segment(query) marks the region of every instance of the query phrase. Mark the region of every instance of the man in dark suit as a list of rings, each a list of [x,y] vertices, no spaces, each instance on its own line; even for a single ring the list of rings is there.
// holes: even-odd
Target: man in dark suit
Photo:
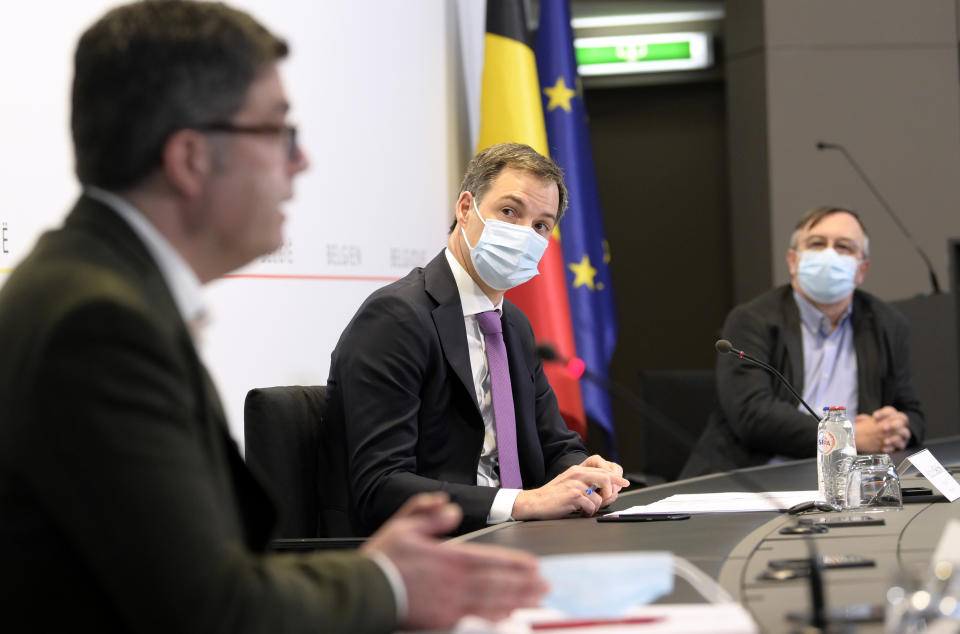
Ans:
[[[858,289],[869,267],[869,240],[858,214],[838,207],[818,207],[803,215],[794,232],[786,255],[792,283],[772,290],[735,309],[728,315],[722,336],[750,354],[778,369],[813,408],[843,404],[854,421],[857,453],[890,452],[920,443],[923,437],[923,414],[912,384],[907,323],[890,305]],[[817,424],[785,387],[766,370],[738,360],[732,355],[721,355],[717,362],[717,387],[720,406],[714,413],[680,477],[690,477],[724,468],[760,465],[779,458],[807,458],[816,454]]]
[[[173,632],[390,632],[401,626],[416,628],[450,627],[463,613],[495,618],[536,601],[545,589],[533,558],[523,553],[470,545],[443,545],[433,537],[457,527],[462,513],[441,494],[413,500],[356,554],[266,555],[275,509],[271,499],[247,469],[227,431],[220,403],[196,351],[194,335],[204,319],[201,285],[281,245],[282,205],[307,160],[285,118],[289,108],[277,66],[287,46],[247,15],[220,4],[162,0],[128,5],[109,12],[83,35],[77,49],[71,113],[77,173],[85,191],[61,228],[44,235],[0,291],[0,588],[8,631]]]
[[[323,487],[325,525],[338,532],[364,534],[379,527],[409,496],[426,491],[446,491],[464,510],[463,531],[510,519],[556,518],[574,512],[590,515],[614,500],[626,481],[619,466],[598,456],[588,457],[578,437],[565,426],[535,350],[534,332],[522,312],[503,297],[506,290],[533,277],[549,237],[566,207],[566,192],[559,167],[527,146],[511,143],[492,146],[477,154],[468,166],[456,205],[456,218],[446,249],[425,266],[369,296],[346,328],[333,354],[328,382],[328,414],[322,437],[325,482],[340,480],[344,487]],[[480,321],[488,318],[502,334],[509,375],[509,424],[497,404],[497,380],[487,360],[492,347]],[[506,455],[512,463],[509,485],[501,483]]]

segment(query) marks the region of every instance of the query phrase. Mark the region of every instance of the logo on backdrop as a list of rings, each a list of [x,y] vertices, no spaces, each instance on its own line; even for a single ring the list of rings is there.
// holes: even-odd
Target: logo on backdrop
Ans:
[[[343,244],[327,244],[326,255],[327,253],[327,265],[331,266],[346,267],[350,267],[361,266],[363,259],[362,249],[359,245]]]
[[[349,267],[361,267],[364,262],[363,246],[355,244],[327,243],[325,250],[325,258],[327,266],[344,268]],[[389,252],[389,263],[391,268],[407,270],[416,267],[425,265],[429,260],[429,250],[406,247],[390,247]],[[263,256],[258,260],[262,264],[271,264],[290,265],[295,263],[294,244],[292,240],[285,240],[281,247],[274,251]],[[5,231],[5,222],[3,226]]]
[[[8,232],[9,230],[7,221],[0,221],[0,255],[7,255],[10,253],[9,248]]]
[[[426,249],[419,249],[395,247],[390,249],[390,266],[393,268],[408,269],[426,264],[428,260],[428,255]]]
[[[266,264],[294,264],[294,253],[293,242],[286,240],[278,249],[260,258],[260,262]]]

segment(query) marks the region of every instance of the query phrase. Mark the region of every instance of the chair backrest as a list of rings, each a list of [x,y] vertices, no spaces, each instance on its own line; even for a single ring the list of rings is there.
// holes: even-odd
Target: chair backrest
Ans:
[[[252,389],[246,396],[244,410],[245,453],[247,462],[255,472],[263,478],[280,505],[280,518],[276,536],[280,538],[307,538],[320,537],[318,488],[319,438],[325,410],[325,386],[282,386]]]
[[[646,403],[662,414],[661,420],[667,420],[695,440],[700,437],[706,426],[710,414],[718,405],[715,383],[715,371],[711,370],[643,370],[639,371],[641,396]],[[692,449],[655,425],[645,422],[643,429],[643,451],[644,459],[643,472],[663,476],[667,481],[675,480],[691,454]]]

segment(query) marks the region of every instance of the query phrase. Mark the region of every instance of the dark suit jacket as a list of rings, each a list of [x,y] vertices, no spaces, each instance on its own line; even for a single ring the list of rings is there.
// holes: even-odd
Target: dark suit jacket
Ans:
[[[4,606],[1,620],[10,631],[65,632],[246,632],[391,631],[396,625],[395,605],[385,578],[373,562],[355,554],[297,557],[263,555],[275,516],[273,503],[247,469],[228,434],[220,404],[161,274],[142,243],[119,215],[98,203],[82,197],[61,229],[46,234],[0,290],[0,595]]]
[[[779,381],[765,370],[728,354],[718,356],[716,371],[719,408],[711,416],[709,423],[680,477],[688,477],[729,468],[765,464],[775,455],[802,458],[815,456],[817,425],[807,411],[797,409],[799,403]],[[861,413],[869,413],[888,404],[908,415],[911,434],[910,446],[921,442],[924,434],[923,414],[912,384],[908,327],[905,318],[890,306],[870,294],[858,290],[854,292],[851,316],[858,370],[858,408]],[[723,336],[738,348],[778,369],[799,393],[803,391],[804,369],[801,322],[792,287],[786,284],[732,310],[724,325]]]
[[[408,498],[418,492],[443,490],[464,509],[463,531],[483,527],[498,489],[476,485],[477,470],[485,431],[474,390],[462,309],[456,284],[443,251],[424,268],[416,268],[404,278],[375,292],[364,302],[343,333],[332,356],[328,390],[328,416],[322,432],[322,463],[327,468],[320,481],[326,530],[364,534],[375,529]],[[537,488],[587,456],[578,436],[566,428],[536,352],[533,332],[528,320],[515,305],[503,301],[503,333],[508,354],[517,425],[517,441],[524,488]]]

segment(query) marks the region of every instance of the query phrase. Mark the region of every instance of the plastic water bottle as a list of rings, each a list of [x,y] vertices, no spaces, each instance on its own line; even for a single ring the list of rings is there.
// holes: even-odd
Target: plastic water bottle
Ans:
[[[823,464],[823,456],[822,451],[824,447],[823,441],[826,439],[823,432],[830,417],[830,406],[823,406],[823,416],[818,424],[817,435],[817,454],[816,452],[817,464],[818,492],[818,500],[822,501],[826,501]],[[831,446],[830,451],[833,451]]]
[[[853,425],[846,415],[846,408],[842,406],[826,408],[827,414],[818,425],[817,442],[817,458],[819,499],[828,502],[845,506],[846,500],[844,479],[839,472],[844,458],[857,456]]]

